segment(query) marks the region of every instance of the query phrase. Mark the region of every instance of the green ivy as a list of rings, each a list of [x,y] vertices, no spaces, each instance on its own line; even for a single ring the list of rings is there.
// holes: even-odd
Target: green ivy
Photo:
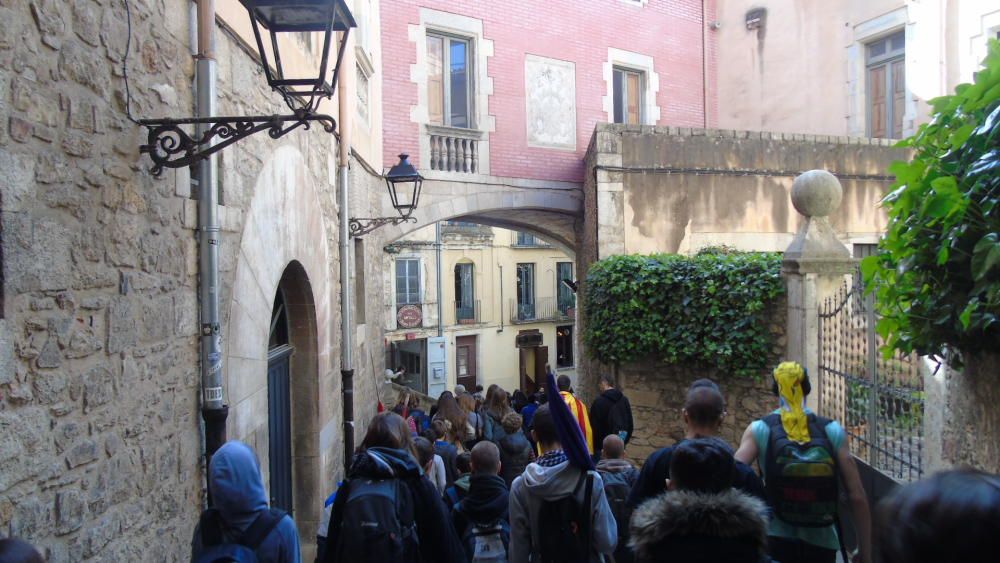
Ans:
[[[766,316],[767,309],[784,290],[781,274],[781,256],[775,253],[744,253],[717,246],[692,257],[673,255],[623,255],[610,257],[594,263],[587,274],[583,304],[587,320],[584,341],[591,356],[604,363],[617,364],[638,360],[655,359],[666,363],[714,368],[743,376],[757,376],[765,367],[773,347],[772,337]]]
[[[894,162],[889,171],[897,177],[892,192],[882,200],[890,218],[887,233],[879,245],[879,254],[862,260],[861,267],[868,291],[874,291],[881,318],[876,329],[885,340],[887,357],[895,350],[905,353],[940,354],[947,347],[968,352],[996,349],[1000,342],[1000,216],[997,207],[1000,196],[1000,42],[990,41],[988,56],[974,83],[957,86],[955,94],[930,100],[933,111],[932,122],[922,125],[914,136],[898,144],[915,151],[911,162]]]

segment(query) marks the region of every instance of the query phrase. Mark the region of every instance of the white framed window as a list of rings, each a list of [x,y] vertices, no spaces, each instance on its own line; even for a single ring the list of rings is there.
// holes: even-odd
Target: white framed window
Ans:
[[[422,304],[420,285],[420,260],[417,258],[397,258],[395,262],[396,305],[418,304]]]
[[[410,121],[420,125],[419,152],[420,167],[429,171],[466,172],[482,175],[490,175],[490,134],[496,130],[495,116],[489,114],[489,99],[494,90],[488,66],[494,52],[494,42],[484,36],[483,19],[422,7],[419,11],[419,22],[407,25],[407,36],[415,52],[416,60],[409,68],[410,82],[416,86],[417,100],[410,108]],[[453,157],[441,147],[456,143],[455,138],[461,146],[461,158]]]
[[[657,94],[659,90],[659,74],[655,72],[654,59],[650,56],[614,48],[608,48],[608,59],[604,64],[603,73],[606,84],[606,95],[603,99],[603,106],[609,122],[645,125],[654,125],[660,120],[661,112],[657,102]]]
[[[472,61],[473,41],[469,38],[428,31],[427,38],[427,91],[429,123],[461,128],[474,128],[473,111],[473,100]]]
[[[899,139],[903,137],[903,122],[906,98],[905,61],[905,32],[899,31],[891,35],[871,42],[866,45],[866,81],[867,131],[869,137]]]
[[[915,53],[908,52],[904,47],[901,58],[892,59],[896,69],[885,68],[884,72],[876,68],[879,63],[891,62],[884,55],[878,55],[881,41],[891,37],[902,37],[894,42],[900,46],[904,44],[915,45],[915,26],[909,23],[909,6],[903,6],[895,10],[855,25],[853,31],[853,40],[847,47],[847,135],[853,137],[906,137],[914,132],[918,112],[916,97],[912,94],[907,76],[913,68]],[[886,119],[884,128],[881,118],[876,119],[876,127],[871,127],[871,119],[873,112]],[[887,97],[893,96],[893,114],[889,113]],[[879,99],[887,101],[884,105],[872,108],[872,99],[878,104]],[[900,126],[893,131],[894,126],[889,120],[892,116],[896,118]],[[886,46],[893,53],[894,41],[890,40]],[[890,72],[895,78],[895,84],[888,82]],[[876,81],[874,95],[870,96],[872,83]],[[885,129],[885,134],[874,135]]]
[[[369,79],[371,75],[360,62],[356,68],[356,111],[358,119],[368,128],[370,125],[370,86]]]
[[[614,122],[617,123],[638,125],[643,123],[643,109],[645,86],[644,71],[615,66],[613,70],[613,88]]]

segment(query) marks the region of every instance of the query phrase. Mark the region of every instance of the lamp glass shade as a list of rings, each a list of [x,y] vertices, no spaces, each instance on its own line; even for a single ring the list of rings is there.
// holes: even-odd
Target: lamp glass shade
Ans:
[[[317,98],[331,98],[335,87],[327,80],[330,47],[334,40],[331,35],[338,31],[346,33],[357,25],[344,0],[240,0],[241,4],[248,10],[267,80],[272,89],[280,92],[293,110],[299,107],[315,109],[318,104]],[[323,33],[318,67],[301,72],[295,71],[296,76],[289,76],[282,61],[292,59],[281,52],[282,46],[295,45],[291,42],[278,40],[284,34],[296,34],[300,33]],[[334,71],[338,68],[343,52],[341,48],[337,53],[337,59]],[[270,49],[265,49],[265,42],[269,43]],[[261,27],[267,35],[262,34]]]
[[[407,217],[417,208],[423,179],[416,169],[408,160],[408,154],[399,154],[400,162],[391,168],[385,177],[393,206],[402,216]]]
[[[344,0],[239,0],[250,13],[253,20],[273,33],[294,32],[324,32],[330,25],[332,31],[344,31],[357,25]]]

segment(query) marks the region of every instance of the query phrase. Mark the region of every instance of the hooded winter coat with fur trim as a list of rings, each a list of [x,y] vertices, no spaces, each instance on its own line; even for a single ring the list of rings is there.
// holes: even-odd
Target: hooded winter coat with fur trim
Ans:
[[[767,537],[766,507],[762,502],[735,489],[716,494],[710,494],[687,491],[670,491],[644,502],[634,513],[630,525],[630,545],[635,553],[637,562],[706,563],[755,563],[766,561]]]

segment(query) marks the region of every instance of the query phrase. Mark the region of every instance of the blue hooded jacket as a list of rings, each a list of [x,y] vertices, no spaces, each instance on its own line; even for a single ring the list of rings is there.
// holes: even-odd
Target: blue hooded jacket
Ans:
[[[252,449],[244,443],[237,441],[228,441],[212,456],[209,473],[209,483],[214,507],[220,511],[224,524],[223,541],[234,543],[261,513],[268,510],[267,495],[263,484],[257,459]],[[286,515],[261,543],[256,553],[261,563],[300,563],[301,559],[298,533],[292,517]],[[192,541],[192,560],[203,550],[200,529],[196,527]]]

